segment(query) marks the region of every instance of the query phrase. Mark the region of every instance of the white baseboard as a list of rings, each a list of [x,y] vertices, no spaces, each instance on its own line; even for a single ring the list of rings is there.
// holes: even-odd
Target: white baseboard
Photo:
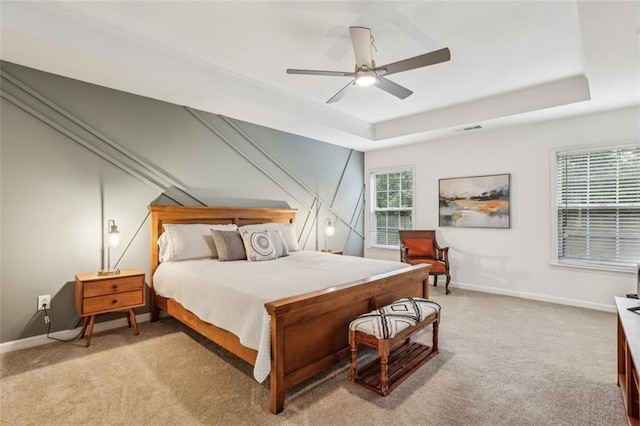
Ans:
[[[571,299],[555,297],[491,287],[475,285],[451,281],[450,286],[453,289],[458,288],[467,290],[518,297],[546,302],[592,309],[609,312],[616,312],[615,304],[610,305],[580,301]],[[0,354],[54,342],[54,340],[48,339],[46,334],[2,343],[0,343]],[[105,322],[96,323],[94,327],[94,332],[99,332],[121,327],[127,326],[126,317]],[[79,328],[51,333],[50,336],[62,339],[70,339],[77,335],[80,331],[82,327],[77,327]],[[146,322],[150,320],[150,313],[145,313],[136,316],[138,322]],[[165,316],[163,311],[161,317]]]
[[[592,309],[601,311],[612,312],[616,312],[616,306],[613,304],[610,305],[557,297],[543,295],[532,293],[509,290],[498,288],[462,283],[452,281],[450,284],[450,288],[458,288],[475,291],[516,297],[534,300],[552,303]]]
[[[52,343],[56,340],[49,339],[46,334],[35,336],[3,343],[0,343],[0,354],[50,343]],[[94,333],[108,330],[116,328],[128,326],[126,317],[104,322],[96,323],[93,331]],[[71,339],[79,334],[81,330],[81,326],[74,329],[60,331],[49,334],[49,336],[66,340]],[[136,316],[136,319],[138,323],[150,321],[150,313],[144,313]]]

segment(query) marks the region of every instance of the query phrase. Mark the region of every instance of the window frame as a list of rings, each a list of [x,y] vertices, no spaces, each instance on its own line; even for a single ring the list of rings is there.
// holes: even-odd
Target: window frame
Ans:
[[[401,245],[390,245],[376,244],[377,229],[376,212],[378,211],[377,206],[376,185],[375,178],[377,175],[397,173],[410,172],[412,177],[412,208],[396,209],[399,211],[411,211],[411,227],[402,229],[415,229],[416,198],[416,174],[414,165],[402,165],[396,166],[372,169],[368,170],[368,180],[370,200],[369,207],[369,230],[368,234],[369,240],[368,248],[372,249],[391,250],[398,250]]]
[[[550,179],[551,213],[550,217],[551,219],[551,259],[550,264],[553,266],[591,270],[631,273],[636,273],[637,265],[633,263],[618,263],[592,260],[560,258],[559,255],[558,191],[559,187],[558,176],[558,154],[584,154],[592,152],[612,151],[622,149],[637,149],[640,145],[638,142],[632,142],[628,141],[622,143],[610,145],[595,145],[566,147],[554,148],[550,150],[551,180]]]

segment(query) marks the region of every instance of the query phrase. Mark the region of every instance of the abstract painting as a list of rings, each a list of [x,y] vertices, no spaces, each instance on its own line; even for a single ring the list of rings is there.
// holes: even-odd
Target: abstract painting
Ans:
[[[498,228],[510,228],[510,174],[439,179],[439,225],[451,227],[475,227]]]

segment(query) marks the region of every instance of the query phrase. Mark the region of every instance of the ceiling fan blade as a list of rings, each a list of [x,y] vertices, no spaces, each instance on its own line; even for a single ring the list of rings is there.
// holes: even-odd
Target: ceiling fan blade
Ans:
[[[379,77],[376,86],[381,89],[401,99],[404,99],[414,93],[412,91],[396,83],[382,77]]]
[[[355,73],[351,72],[332,71],[314,70],[292,69],[287,69],[286,72],[288,74],[312,75],[331,76],[344,76],[351,77],[355,76]]]
[[[450,60],[450,52],[448,48],[445,48],[410,58],[378,67],[377,66],[375,71],[385,69],[386,71],[386,75],[394,74],[400,72],[445,62]]]
[[[355,80],[354,80],[350,82],[326,102],[327,103],[333,103],[338,101],[344,97],[355,83]]]
[[[350,27],[350,31],[356,62],[356,68],[360,68],[363,64],[369,68],[373,68],[372,62],[371,39],[371,29],[364,27]]]

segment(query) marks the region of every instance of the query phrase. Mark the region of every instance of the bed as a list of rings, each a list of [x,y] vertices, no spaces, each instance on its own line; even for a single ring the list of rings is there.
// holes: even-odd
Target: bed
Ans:
[[[403,297],[413,296],[428,297],[428,266],[420,265],[362,277],[324,288],[273,300],[265,299],[268,350],[270,387],[270,410],[276,414],[283,411],[286,391],[295,385],[317,374],[349,355],[347,327],[349,322],[359,315]],[[160,265],[157,241],[162,233],[164,224],[234,224],[240,226],[269,222],[284,223],[294,223],[296,209],[159,206],[149,206],[151,217],[151,275],[150,279],[151,299],[151,321],[157,320],[161,309],[255,367],[264,360],[259,351],[242,343],[240,337],[224,328],[218,327],[198,316],[173,297],[166,297],[156,293],[154,286],[154,276]],[[328,259],[332,256],[336,264],[359,260],[372,261],[358,258],[338,260],[339,255],[321,254]],[[314,257],[313,253],[293,255],[288,262],[294,262],[303,257]],[[225,262],[237,268],[240,262]]]

